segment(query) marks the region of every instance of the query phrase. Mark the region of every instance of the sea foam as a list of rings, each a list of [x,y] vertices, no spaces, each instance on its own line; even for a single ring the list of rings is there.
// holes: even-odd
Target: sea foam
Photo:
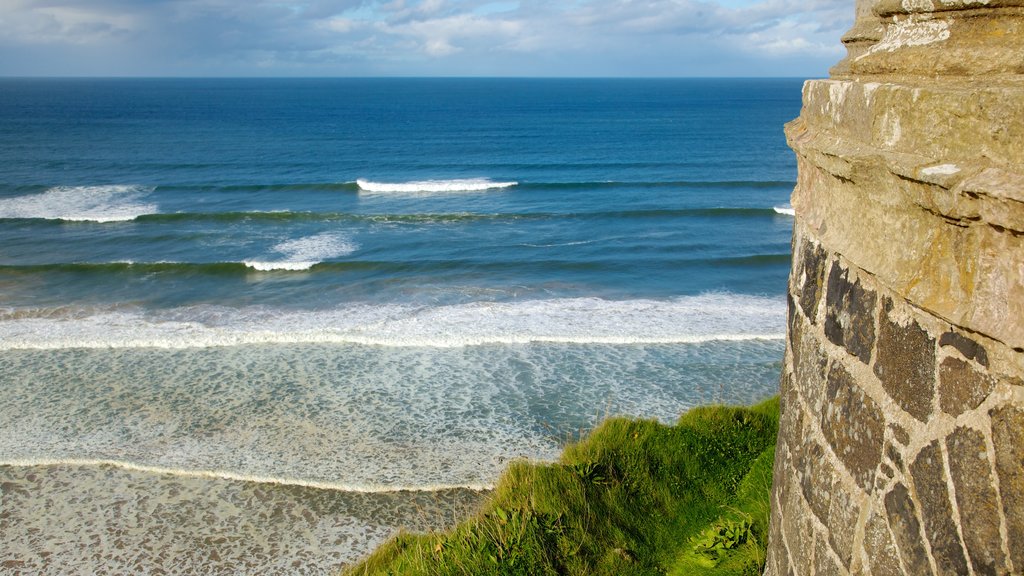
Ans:
[[[268,343],[340,343],[385,346],[451,348],[492,344],[521,344],[535,342],[589,344],[642,344],[783,339],[785,330],[785,303],[780,299],[754,296],[714,293],[663,300],[607,300],[596,298],[568,298],[503,302],[474,302],[446,305],[384,304],[354,304],[327,310],[287,311],[273,308],[196,306],[162,311],[111,309],[49,311],[18,309],[0,315],[0,349],[121,348],[189,348]]]
[[[50,220],[106,222],[130,221],[142,215],[158,213],[158,208],[156,204],[145,202],[145,196],[154,189],[132,185],[105,185],[103,186],[61,186],[51,188],[41,193],[4,199],[0,199],[0,218],[50,219]]]
[[[437,193],[482,191],[492,189],[499,189],[515,186],[519,183],[512,181],[494,181],[483,178],[475,178],[473,179],[433,180],[398,183],[375,182],[362,179],[357,179],[357,185],[362,192],[386,193]]]
[[[244,265],[259,271],[272,271],[277,270],[298,271],[307,270],[326,259],[342,257],[357,251],[359,246],[346,235],[341,233],[323,233],[318,235],[288,240],[275,245],[272,249],[276,256],[284,256],[280,258],[261,260],[245,260]]]

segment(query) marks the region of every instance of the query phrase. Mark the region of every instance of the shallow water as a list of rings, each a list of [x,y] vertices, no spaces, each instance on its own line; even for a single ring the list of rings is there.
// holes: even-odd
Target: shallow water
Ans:
[[[796,171],[780,127],[800,110],[799,79],[716,80],[54,80],[0,79],[0,542],[0,569],[16,573],[306,573],[336,570],[400,528],[434,528],[471,509],[512,458],[554,459],[563,445],[609,414],[673,420],[689,407],[710,402],[751,403],[775,393],[781,364],[792,219],[783,211]]]

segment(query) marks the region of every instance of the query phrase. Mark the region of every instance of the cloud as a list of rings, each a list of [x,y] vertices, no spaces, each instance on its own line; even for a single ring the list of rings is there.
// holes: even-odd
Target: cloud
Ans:
[[[851,0],[581,0],[562,2],[535,0],[255,0],[243,4],[235,0],[0,0],[0,51],[39,58],[39,62],[0,58],[0,74],[17,74],[30,67],[42,74],[66,74],[84,70],[110,74],[263,75],[399,74],[404,75],[700,75],[819,74],[842,54],[839,36],[852,24],[853,8]],[[123,68],[127,59],[143,72]]]

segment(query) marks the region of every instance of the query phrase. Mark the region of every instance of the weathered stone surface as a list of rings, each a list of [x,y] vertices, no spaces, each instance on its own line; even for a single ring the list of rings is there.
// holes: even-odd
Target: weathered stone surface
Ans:
[[[902,472],[906,471],[902,456],[898,447],[890,443],[885,448],[885,454],[891,463],[892,462],[895,467]]]
[[[1008,573],[1001,547],[992,545],[1001,541],[1000,530],[999,505],[987,452],[984,436],[979,432],[966,428],[957,428],[946,440],[949,457],[950,472],[955,489],[957,503],[962,523],[962,531],[967,549],[975,574],[986,576]]]
[[[1003,510],[1007,521],[1009,547],[1013,568],[1017,574],[1024,570],[1024,407],[1007,405],[996,408],[990,412],[992,425],[992,439],[995,449],[997,474],[999,479]]]
[[[825,394],[828,357],[815,336],[810,330],[799,329],[791,333],[791,340],[794,351],[794,383],[812,414],[821,414]]]
[[[902,445],[906,446],[909,443],[910,439],[908,432],[901,426],[897,424],[890,424],[888,429],[892,430],[894,440]]]
[[[829,372],[824,406],[820,422],[825,438],[861,488],[870,493],[872,489],[874,473],[881,459],[885,422],[881,411],[874,401],[859,387],[853,377],[839,364],[834,362]]]
[[[885,519],[874,511],[868,518],[865,528],[863,546],[867,557],[869,572],[874,576],[899,576],[903,574],[898,555]]]
[[[988,367],[989,363],[987,352],[981,344],[956,332],[946,332],[940,338],[939,345],[945,347],[947,346],[952,347],[959,351],[965,358],[976,361],[984,367]]]
[[[968,572],[963,546],[958,536],[952,512],[952,506],[943,467],[942,455],[938,442],[934,442],[922,449],[910,467],[912,477],[921,508],[923,524],[939,574],[962,575]]]
[[[829,553],[828,546],[825,539],[819,534],[815,540],[815,554],[814,563],[816,575],[825,576],[840,576],[843,574],[842,570],[834,557]]]
[[[933,574],[922,538],[920,522],[917,517],[915,507],[908,490],[902,483],[898,483],[885,497],[884,501],[887,518],[898,547],[905,568],[908,574],[917,575]]]
[[[953,416],[958,416],[964,412],[975,409],[985,400],[995,387],[996,383],[993,378],[976,370],[967,363],[955,358],[945,358],[940,366],[939,379],[939,395],[940,405],[943,411]]]
[[[860,512],[859,494],[855,494],[848,491],[841,481],[837,477],[832,485],[829,507],[828,519],[825,523],[829,530],[828,536],[832,549],[845,567],[849,568],[851,563],[855,533]]]
[[[935,387],[935,365],[936,361],[935,340],[914,320],[904,327],[892,317],[894,303],[886,298],[880,321],[877,358],[873,369],[887,393],[899,404],[902,409],[922,422],[926,422],[931,413]]]
[[[849,271],[844,269],[835,260],[829,273],[826,300],[825,334],[832,343],[844,347],[853,355],[865,363],[869,363],[875,339],[874,315],[877,298],[875,292],[865,289],[858,280],[852,282],[848,279]]]
[[[814,531],[811,513],[803,504],[799,487],[792,486],[786,490],[788,497],[786,503],[782,527],[790,554],[791,563],[790,568],[795,574],[810,574],[813,567],[813,537]],[[786,479],[791,482],[796,479]]]
[[[827,255],[822,248],[806,241],[803,247],[803,254],[801,260],[801,272],[799,276],[800,284],[797,294],[799,294],[799,304],[805,315],[812,324],[816,324],[818,307],[823,286],[825,267]]]
[[[802,448],[798,464],[800,484],[802,493],[811,510],[823,524],[828,525],[832,486],[836,475],[834,469],[825,457],[825,452],[824,448],[812,440],[805,443]]]

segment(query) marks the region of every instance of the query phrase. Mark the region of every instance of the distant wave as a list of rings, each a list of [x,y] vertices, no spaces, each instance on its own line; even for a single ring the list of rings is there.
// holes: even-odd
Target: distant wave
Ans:
[[[153,188],[131,185],[105,185],[103,186],[62,186],[50,188],[41,193],[0,199],[0,219],[39,219],[69,221],[87,221],[103,223],[129,221],[139,216],[159,212],[156,204],[144,202],[144,198]]]
[[[788,205],[786,206],[777,206],[773,207],[773,211],[778,214],[793,216],[795,216],[795,211],[793,207]]]
[[[391,183],[370,181],[359,178],[356,182],[360,190],[365,192],[388,193],[435,193],[480,191],[505,188],[515,186],[519,183],[513,181],[499,182],[481,178],[472,179],[433,180]]]
[[[165,311],[119,310],[0,310],[0,349],[121,348],[186,348],[268,343],[324,343],[451,348],[492,344],[522,344],[536,342],[594,344],[646,344],[783,339],[785,330],[785,302],[780,299],[743,295],[714,293],[663,300],[606,300],[595,298],[569,298],[507,302],[474,302],[454,305],[360,304],[331,310],[291,311],[259,307],[239,308],[196,306]]]
[[[253,272],[304,271],[316,273],[367,272],[394,274],[439,272],[464,270],[470,268],[483,273],[503,273],[526,269],[532,270],[608,272],[630,268],[633,262],[627,260],[581,261],[562,258],[538,258],[484,261],[470,259],[442,260],[329,260],[346,256],[358,250],[358,244],[344,239],[325,245],[322,252],[295,253],[289,256],[273,254],[240,261],[202,262],[176,262],[170,261],[148,262],[119,261],[111,262],[73,262],[44,264],[0,265],[0,272],[16,274],[27,273],[117,274],[134,275],[160,274],[185,276],[198,275],[221,276],[245,275]],[[660,260],[661,265],[679,267],[725,266],[730,267],[788,265],[791,256],[787,253],[775,253],[722,257],[688,257],[684,255]],[[527,248],[565,247],[592,244],[587,240],[551,244],[525,243],[518,245]]]
[[[707,218],[770,218],[778,213],[776,209],[739,207],[714,207],[704,208],[632,210],[581,212],[531,212],[481,213],[459,212],[451,213],[367,214],[340,212],[287,211],[178,212],[141,214],[134,219],[139,223],[202,222],[277,222],[281,223],[296,222],[336,222],[398,224],[450,224],[492,221],[549,220],[582,220],[616,218],[686,218],[690,217]],[[0,216],[0,220],[8,217]]]

